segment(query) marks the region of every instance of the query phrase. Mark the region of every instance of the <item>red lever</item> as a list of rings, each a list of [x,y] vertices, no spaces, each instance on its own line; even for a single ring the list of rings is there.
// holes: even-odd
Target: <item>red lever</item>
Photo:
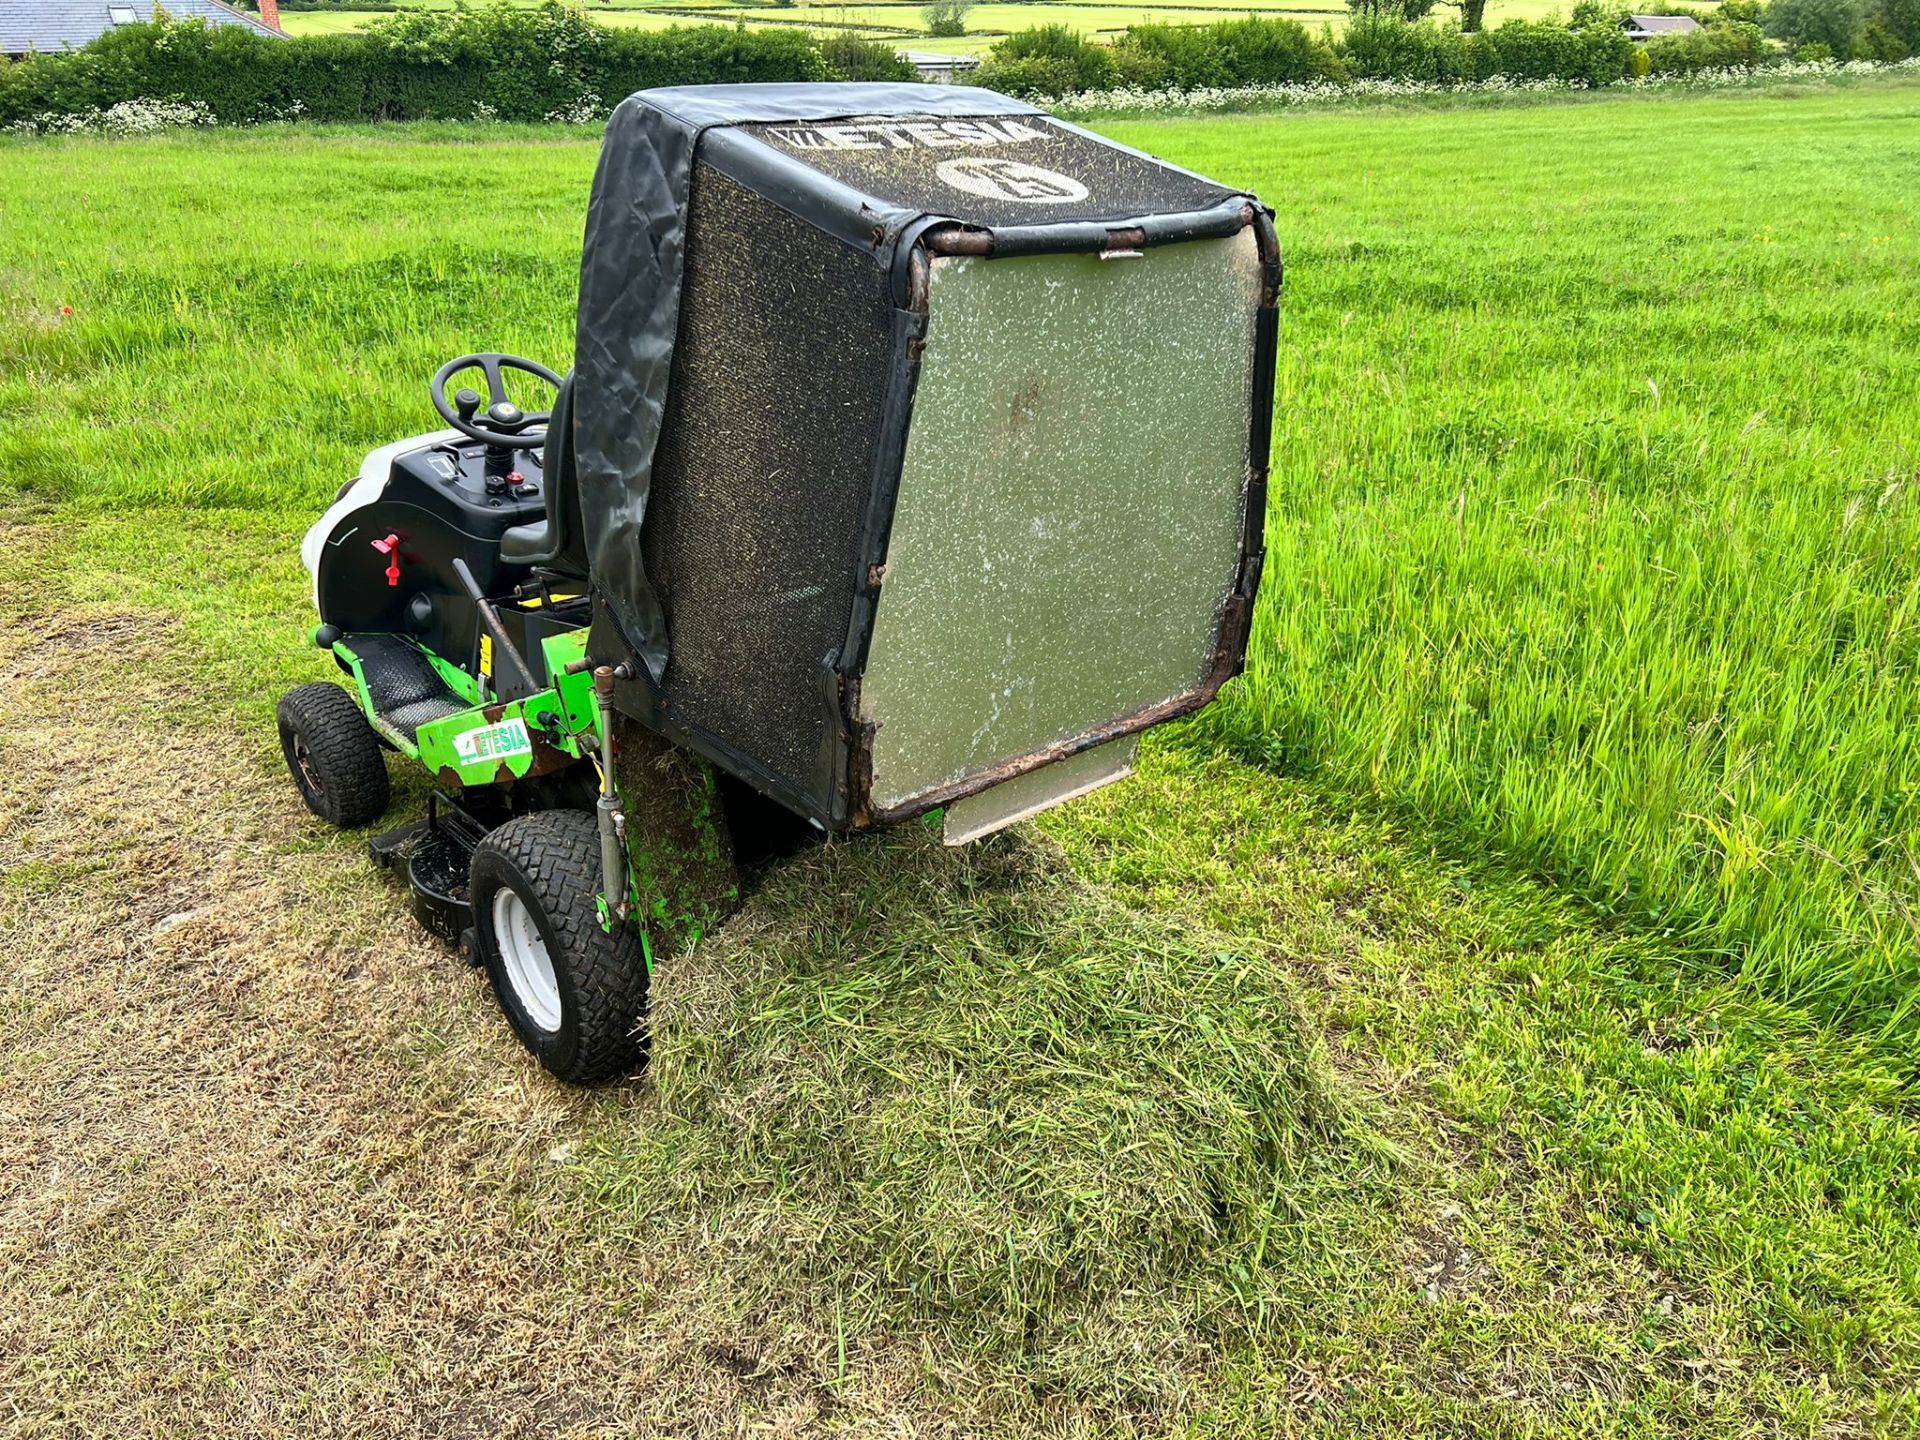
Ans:
[[[372,541],[372,547],[378,552],[389,557],[389,563],[385,573],[386,579],[390,588],[397,588],[400,582],[399,537],[395,534],[390,534],[384,538]]]

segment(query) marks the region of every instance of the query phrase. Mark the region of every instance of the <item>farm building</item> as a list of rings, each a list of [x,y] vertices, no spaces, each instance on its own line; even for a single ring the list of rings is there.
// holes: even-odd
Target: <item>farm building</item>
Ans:
[[[250,15],[220,0],[165,0],[157,8],[152,0],[0,0],[0,54],[14,59],[31,52],[52,53],[85,45],[115,27],[153,19],[156,8],[176,19],[201,19],[210,24],[248,26],[262,33],[284,38],[278,24],[278,0],[260,0],[261,16]]]
[[[1663,15],[1628,15],[1622,19],[1621,24],[1629,39],[1640,43],[1661,35],[1690,33],[1699,29],[1699,23],[1691,17]]]
[[[914,67],[921,80],[936,83],[949,83],[962,79],[968,73],[978,68],[981,62],[977,56],[955,55],[913,50],[896,51],[898,57]]]

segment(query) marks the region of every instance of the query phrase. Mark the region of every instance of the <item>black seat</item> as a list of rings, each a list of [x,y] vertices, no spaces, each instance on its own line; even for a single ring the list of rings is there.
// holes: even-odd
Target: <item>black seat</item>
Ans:
[[[548,426],[541,468],[546,492],[546,514],[541,520],[505,530],[499,541],[502,562],[529,566],[572,578],[587,579],[588,567],[580,518],[571,411],[573,378],[570,372],[557,393]]]

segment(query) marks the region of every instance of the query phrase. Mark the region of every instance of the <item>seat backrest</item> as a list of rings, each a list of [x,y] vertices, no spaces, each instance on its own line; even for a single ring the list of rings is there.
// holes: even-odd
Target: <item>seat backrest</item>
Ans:
[[[583,581],[590,575],[581,519],[572,424],[572,376],[569,372],[556,396],[547,429],[547,440],[542,457],[542,478],[546,494],[546,514],[544,520],[510,530],[502,537],[502,558],[510,563],[529,564],[542,571]]]
[[[559,525],[556,560],[547,568],[585,580],[590,570],[582,523],[575,457],[573,417],[573,374],[569,371],[556,398],[548,430],[549,439],[543,457],[543,469],[549,491],[548,510],[550,523]]]

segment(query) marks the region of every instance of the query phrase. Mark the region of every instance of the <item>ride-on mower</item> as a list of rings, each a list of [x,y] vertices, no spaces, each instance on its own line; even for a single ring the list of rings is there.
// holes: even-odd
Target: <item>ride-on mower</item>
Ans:
[[[440,367],[430,393],[448,428],[377,449],[302,543],[320,622],[311,635],[348,679],[301,686],[281,700],[278,725],[291,774],[313,813],[343,828],[372,823],[390,804],[384,749],[420,762],[436,781],[423,818],[370,842],[375,860],[406,869],[418,918],[483,964],[513,1029],[554,1076],[589,1083],[636,1067],[650,970],[724,920],[738,893],[733,836],[777,813],[814,836],[842,835],[938,814],[949,843],[962,843],[1127,774],[1139,732],[1205,705],[1242,663],[1260,563],[1280,269],[1270,212],[1255,199],[971,86],[697,86],[635,94],[610,119],[587,212],[572,373],[502,354],[467,354]],[[554,392],[528,410],[509,392],[530,381]]]

